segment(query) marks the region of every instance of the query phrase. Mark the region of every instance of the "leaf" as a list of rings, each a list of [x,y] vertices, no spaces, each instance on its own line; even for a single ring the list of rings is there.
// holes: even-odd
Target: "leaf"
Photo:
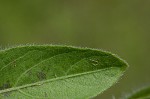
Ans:
[[[47,98],[50,99],[85,99],[93,97],[104,91],[118,81],[118,80],[123,74],[127,66],[125,62],[116,56],[111,54],[111,53],[93,49],[83,48],[79,48],[63,46],[50,46],[24,46],[16,47],[0,51],[0,98],[5,99],[39,99]]]
[[[150,99],[150,87],[149,87],[142,89],[134,93],[130,96],[129,95],[128,99]]]

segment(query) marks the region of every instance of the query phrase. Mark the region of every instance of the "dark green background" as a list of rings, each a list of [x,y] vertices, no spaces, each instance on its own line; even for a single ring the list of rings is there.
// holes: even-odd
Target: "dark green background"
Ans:
[[[116,85],[112,87],[101,95],[96,98],[99,99],[99,98],[106,99],[111,99],[113,95],[118,99],[118,97],[125,96],[129,93],[133,92],[138,89],[145,86],[150,85],[150,43],[150,0],[0,0],[0,46],[2,47],[19,44],[56,44],[61,44],[77,46],[95,48],[107,50],[117,54],[127,61],[130,65],[127,71],[121,80]]]

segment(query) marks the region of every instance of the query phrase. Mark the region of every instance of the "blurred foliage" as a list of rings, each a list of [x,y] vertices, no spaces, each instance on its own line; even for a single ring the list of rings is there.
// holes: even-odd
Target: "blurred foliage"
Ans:
[[[0,45],[4,47],[10,45],[33,43],[40,44],[62,44],[78,46],[87,47],[97,48],[101,48],[112,52],[117,54],[123,58],[126,59],[130,66],[125,76],[121,79],[119,83],[101,95],[96,98],[100,98],[111,99],[113,95],[119,98],[121,94],[125,95],[138,87],[150,85],[150,81],[149,77],[150,73],[150,54],[149,52],[150,48],[149,44],[150,40],[150,10],[150,0],[107,0],[77,0],[73,1],[65,0],[62,1],[58,0],[21,0],[0,0]]]

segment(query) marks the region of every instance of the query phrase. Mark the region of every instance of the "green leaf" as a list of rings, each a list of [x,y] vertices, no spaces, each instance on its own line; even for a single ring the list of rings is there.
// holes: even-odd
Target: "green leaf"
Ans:
[[[136,92],[130,96],[129,95],[128,99],[150,99],[150,87],[149,87],[142,89]]]
[[[24,46],[16,47],[0,51],[0,98],[5,99],[23,99],[21,98],[28,99],[46,99],[44,98],[53,99],[85,99],[93,97],[104,91],[118,81],[118,80],[123,74],[127,66],[125,62],[116,56],[111,54],[111,53],[93,49],[83,48],[79,48],[63,46],[47,46]]]

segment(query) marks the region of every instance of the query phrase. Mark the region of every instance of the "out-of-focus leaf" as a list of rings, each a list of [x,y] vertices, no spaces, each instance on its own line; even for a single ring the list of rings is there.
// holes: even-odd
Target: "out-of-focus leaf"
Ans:
[[[138,91],[131,95],[128,99],[150,99],[150,87],[148,87],[143,89],[142,89]]]

